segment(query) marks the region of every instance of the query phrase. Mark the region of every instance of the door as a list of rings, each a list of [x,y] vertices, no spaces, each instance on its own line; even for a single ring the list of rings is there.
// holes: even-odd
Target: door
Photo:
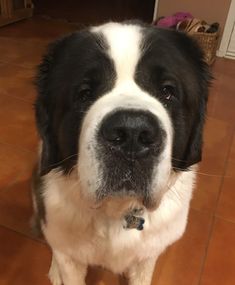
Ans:
[[[233,29],[230,37],[228,47],[226,53],[226,57],[230,57],[235,59],[235,20],[234,22]]]
[[[234,58],[235,60],[235,0],[231,0],[230,8],[229,11],[222,39],[218,53],[219,56],[229,57],[230,58]]]

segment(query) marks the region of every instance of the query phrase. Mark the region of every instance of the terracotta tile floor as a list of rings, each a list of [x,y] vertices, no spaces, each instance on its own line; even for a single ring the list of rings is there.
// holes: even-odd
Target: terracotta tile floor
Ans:
[[[30,230],[29,221],[32,210],[30,200],[30,179],[31,171],[37,155],[37,135],[34,127],[33,104],[35,93],[32,81],[35,73],[35,69],[48,42],[59,36],[76,29],[76,25],[70,25],[64,22],[39,18],[32,18],[0,29],[0,162],[0,285],[44,285],[49,284],[46,275],[49,267],[50,253],[46,245],[41,241],[35,239]],[[199,173],[198,183],[191,206],[187,230],[183,238],[167,250],[160,258],[157,264],[152,285],[235,285],[235,159],[235,139],[234,135],[235,109],[235,61],[218,58],[213,66],[213,72],[216,79],[211,90],[205,134],[204,157]],[[126,281],[106,271],[94,268],[89,271],[87,279],[88,285],[125,285]]]

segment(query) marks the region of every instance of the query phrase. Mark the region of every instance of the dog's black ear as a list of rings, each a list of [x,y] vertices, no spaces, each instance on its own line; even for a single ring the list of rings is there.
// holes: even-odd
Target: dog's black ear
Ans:
[[[38,94],[35,104],[35,111],[37,128],[42,141],[41,155],[40,168],[40,174],[43,175],[49,172],[53,168],[55,167],[59,160],[58,153],[58,148],[52,126],[53,120],[53,103],[52,96],[50,88],[49,80],[51,71],[52,71],[54,59],[54,53],[55,47],[59,44],[56,42],[49,46],[47,53],[43,58],[42,62],[39,66],[37,76],[35,82],[37,88]]]
[[[192,126],[191,132],[189,136],[185,151],[183,157],[181,158],[183,159],[178,161],[176,167],[177,169],[188,170],[190,166],[197,163],[201,161],[202,153],[203,138],[203,134],[204,118],[206,110],[206,106],[203,104],[200,109],[200,114],[198,114],[197,118],[194,122]]]
[[[51,131],[50,120],[50,119],[47,108],[39,97],[35,104],[36,112],[36,121],[38,130],[42,141],[40,159],[41,159],[40,164],[40,174],[43,175],[47,174],[47,173],[57,165],[59,158],[58,160],[57,153],[57,147],[55,138],[53,138],[53,135]]]
[[[177,161],[173,161],[173,166],[177,169],[188,170],[190,166],[201,161],[202,154],[203,136],[203,130],[205,119],[207,106],[209,87],[211,82],[213,78],[209,67],[205,60],[204,54],[197,42],[186,36],[187,45],[186,43],[187,49],[188,59],[193,66],[196,85],[194,90],[190,90],[190,96],[195,96],[197,99],[197,103],[193,108],[191,112],[192,119],[190,133],[189,133],[187,142],[181,158]]]

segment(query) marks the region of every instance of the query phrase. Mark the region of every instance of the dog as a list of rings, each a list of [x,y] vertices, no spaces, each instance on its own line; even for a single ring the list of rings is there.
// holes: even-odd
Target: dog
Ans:
[[[203,127],[208,96],[208,89],[211,77],[209,69],[203,58],[203,53],[196,42],[183,33],[171,30],[160,29],[134,20],[120,23],[111,22],[79,31],[64,37],[51,44],[39,67],[37,78],[38,94],[35,105],[37,126],[41,140],[38,165],[33,178],[33,200],[35,216],[35,224],[43,234],[52,251],[52,261],[49,274],[52,285],[85,285],[85,279],[88,266],[101,266],[117,274],[126,274],[130,285],[150,285],[156,261],[160,254],[183,235],[187,222],[188,212],[196,177],[197,163],[201,160]]]

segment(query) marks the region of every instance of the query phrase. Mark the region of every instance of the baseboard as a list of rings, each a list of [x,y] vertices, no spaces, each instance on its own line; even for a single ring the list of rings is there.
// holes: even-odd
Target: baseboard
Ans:
[[[225,55],[225,51],[221,50],[217,50],[216,55],[218,57],[224,57]]]

